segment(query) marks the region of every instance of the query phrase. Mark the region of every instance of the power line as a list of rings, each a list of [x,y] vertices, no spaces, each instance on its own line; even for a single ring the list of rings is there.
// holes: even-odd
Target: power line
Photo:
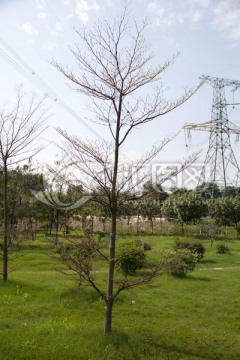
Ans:
[[[0,44],[7,49],[8,53],[4,52],[4,50],[0,48],[0,56],[12,66],[16,70],[22,75],[47,96],[56,102],[69,113],[84,125],[88,130],[92,132],[95,136],[100,137],[99,133],[98,133],[93,129],[81,118],[78,115],[58,94],[50,88],[48,84],[43,80],[41,78],[35,71],[35,70],[28,65],[26,63],[10,46],[1,36],[0,39]]]

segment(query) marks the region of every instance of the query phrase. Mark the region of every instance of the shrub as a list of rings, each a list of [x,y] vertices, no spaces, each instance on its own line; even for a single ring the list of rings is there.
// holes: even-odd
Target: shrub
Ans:
[[[99,239],[101,239],[105,237],[105,232],[99,230],[99,231],[96,232],[97,236],[98,234]]]
[[[151,244],[144,242],[143,245],[144,251],[147,251],[152,249],[152,248]]]
[[[174,250],[177,251],[180,249],[182,249],[189,250],[192,254],[196,255],[197,259],[198,260],[202,259],[204,255],[205,251],[205,247],[199,242],[196,242],[182,241],[179,240],[175,242],[174,246]]]
[[[67,253],[67,252],[71,252],[74,248],[75,247],[71,244],[58,244],[55,248],[55,252],[60,254],[64,252]]]
[[[197,256],[190,251],[186,249],[179,249],[178,251],[174,252],[172,252],[166,255],[164,261],[164,266],[167,272],[174,276],[182,277],[186,276],[189,271],[193,271],[194,270],[197,263]]]
[[[216,253],[218,254],[222,254],[229,253],[230,251],[229,247],[223,244],[218,244],[216,247]]]
[[[132,241],[135,242],[133,243],[140,245],[138,246],[142,246],[145,252],[146,251],[151,250],[152,248],[151,244],[144,242],[138,239]]]
[[[145,257],[143,245],[132,242],[130,242],[128,243],[121,244],[118,250],[118,255],[117,266],[123,274],[128,275],[133,275],[137,272],[135,271],[142,269],[144,266],[144,261]]]
[[[142,245],[142,241],[140,239],[136,239],[132,241],[134,242],[134,243],[141,246]]]

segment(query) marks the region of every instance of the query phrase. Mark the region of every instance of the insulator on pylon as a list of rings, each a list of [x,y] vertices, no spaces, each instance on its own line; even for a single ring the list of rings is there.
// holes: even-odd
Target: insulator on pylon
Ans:
[[[233,151],[232,148],[229,134],[236,134],[236,141],[239,141],[240,128],[234,124],[229,125],[227,105],[225,94],[225,87],[228,86],[234,87],[234,91],[240,88],[240,81],[217,78],[209,76],[202,76],[201,79],[202,79],[213,87],[213,96],[211,121],[199,124],[186,124],[184,127],[187,132],[188,138],[191,138],[190,129],[196,130],[207,131],[210,133],[209,140],[209,145],[201,176],[200,175],[199,185],[203,183],[215,183],[220,187],[225,188],[228,186],[239,186],[240,176],[240,169]],[[233,183],[233,179],[236,179],[236,183]],[[235,105],[234,101],[231,105]],[[236,173],[235,177],[232,176]]]

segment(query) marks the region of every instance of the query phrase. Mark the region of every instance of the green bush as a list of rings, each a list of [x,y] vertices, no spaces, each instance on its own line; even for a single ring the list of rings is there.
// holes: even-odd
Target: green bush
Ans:
[[[141,239],[137,239],[132,241],[140,246],[142,246],[145,251],[153,250],[152,249],[152,248],[151,244],[145,242],[140,240]]]
[[[195,242],[183,241],[179,240],[175,242],[174,246],[174,250],[177,251],[180,249],[182,249],[189,250],[192,254],[196,255],[197,259],[198,260],[202,259],[204,255],[205,251],[205,247],[199,242]]]
[[[182,277],[186,276],[189,271],[193,271],[194,270],[198,260],[196,255],[194,254],[190,251],[186,249],[179,249],[178,251],[169,253],[165,256],[164,261],[164,266],[167,272],[174,276],[181,277]]]
[[[151,244],[144,242],[143,241],[143,245],[144,251],[148,251],[153,249],[152,248]]]
[[[230,251],[229,247],[224,244],[218,244],[216,247],[216,253],[218,254],[222,254],[229,253]]]
[[[98,234],[99,239],[101,239],[105,237],[105,232],[99,230],[99,231],[96,232],[97,236]]]
[[[135,271],[142,269],[144,266],[144,262],[145,258],[144,249],[142,245],[135,242],[129,242],[120,245],[118,250],[117,257],[117,266],[123,274],[128,275],[133,275],[137,272]]]

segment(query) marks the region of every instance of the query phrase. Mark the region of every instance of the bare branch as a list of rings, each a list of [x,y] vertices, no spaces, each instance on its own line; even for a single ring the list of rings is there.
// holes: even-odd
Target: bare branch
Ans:
[[[33,95],[28,105],[24,103],[24,96],[21,86],[17,93],[17,98],[16,105],[10,110],[5,107],[0,110],[0,156],[2,162],[7,162],[11,159],[12,164],[15,164],[28,158],[40,151],[40,148],[33,144],[39,136],[46,128],[46,120],[48,116],[46,110],[43,109],[43,105],[45,100],[45,97],[38,99]]]

